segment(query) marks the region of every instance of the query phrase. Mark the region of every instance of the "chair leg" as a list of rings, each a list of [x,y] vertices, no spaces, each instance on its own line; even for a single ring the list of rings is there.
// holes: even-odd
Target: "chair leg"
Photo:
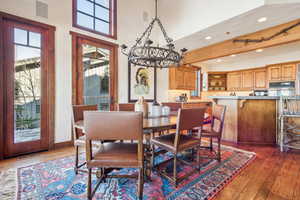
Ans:
[[[213,151],[213,139],[214,138],[210,137],[210,151]]]
[[[92,194],[91,196],[92,192],[92,169],[88,169],[88,181],[87,190],[87,194],[88,200],[92,200]]]
[[[173,166],[174,164],[173,169],[173,178],[175,186],[176,188],[178,183],[177,180],[177,154],[175,154],[174,157],[174,161]]]
[[[221,138],[218,138],[218,149],[217,158],[220,163],[221,161]]]
[[[76,176],[78,174],[78,170],[79,156],[79,147],[77,146],[75,146],[75,155],[76,153],[75,158],[75,168],[74,168]]]
[[[151,144],[151,155],[152,153],[151,158],[151,162],[150,160],[151,164],[150,162],[151,168],[152,169],[153,169],[155,164],[155,146]]]
[[[143,171],[144,171],[143,168],[141,168],[139,169],[138,182],[138,186],[137,195],[139,200],[142,200],[143,198],[143,191],[144,183],[143,176],[144,178]]]
[[[197,153],[196,159],[197,157],[197,162],[199,171],[200,173],[201,168],[200,155],[200,149],[201,145],[198,146],[200,147],[196,149],[196,155]]]

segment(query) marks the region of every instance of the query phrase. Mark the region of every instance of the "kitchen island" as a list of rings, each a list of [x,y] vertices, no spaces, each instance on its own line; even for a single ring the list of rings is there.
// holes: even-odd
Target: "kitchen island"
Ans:
[[[227,106],[224,125],[224,129],[222,137],[222,140],[236,143],[253,144],[274,145],[276,144],[277,128],[277,102],[279,99],[279,97],[269,96],[209,96],[209,98],[213,100],[213,102],[218,104]]]

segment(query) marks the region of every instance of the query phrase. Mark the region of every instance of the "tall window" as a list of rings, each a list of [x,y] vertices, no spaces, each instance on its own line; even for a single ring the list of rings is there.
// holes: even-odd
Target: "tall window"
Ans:
[[[73,26],[82,29],[112,38],[116,38],[116,0],[73,0]]]

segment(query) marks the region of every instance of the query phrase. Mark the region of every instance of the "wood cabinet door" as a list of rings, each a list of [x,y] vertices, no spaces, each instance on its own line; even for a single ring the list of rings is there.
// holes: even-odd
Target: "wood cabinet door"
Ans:
[[[170,68],[169,71],[169,89],[173,90],[180,89],[184,88],[184,72],[180,70],[177,68]]]
[[[266,69],[261,69],[263,70],[255,70],[254,73],[254,88],[257,89],[266,89],[268,87],[267,84],[267,73]]]
[[[246,71],[242,72],[242,89],[245,90],[252,90],[254,86],[254,75],[253,71]]]
[[[190,90],[195,90],[196,88],[196,71],[192,71],[194,70],[190,71],[185,71],[184,74],[184,83],[185,89]]]
[[[241,73],[239,72],[234,72],[232,73],[228,73],[227,78],[227,86],[228,90],[239,90],[241,87]]]
[[[296,65],[294,64],[285,64],[281,66],[281,74],[282,80],[287,81],[292,81],[296,79]]]
[[[184,81],[185,71],[181,69],[176,69],[175,74],[176,89],[185,89],[185,83]]]
[[[269,81],[280,81],[281,79],[281,65],[273,65],[275,66],[270,66],[268,69]]]

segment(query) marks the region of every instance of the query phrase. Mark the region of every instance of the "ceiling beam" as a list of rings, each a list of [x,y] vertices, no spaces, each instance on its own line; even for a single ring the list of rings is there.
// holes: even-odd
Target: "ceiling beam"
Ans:
[[[205,47],[193,50],[186,53],[184,57],[184,64],[191,64],[200,62],[208,60],[232,55],[233,54],[237,54],[251,51],[262,48],[266,48],[270,47],[289,43],[297,41],[300,41],[300,26],[295,27],[287,32],[289,33],[280,35],[270,40],[257,43],[250,43],[246,44],[242,42],[233,42],[233,40],[256,39],[267,38],[284,29],[296,23],[300,22],[299,19],[290,22],[259,31],[257,32],[241,36]]]

